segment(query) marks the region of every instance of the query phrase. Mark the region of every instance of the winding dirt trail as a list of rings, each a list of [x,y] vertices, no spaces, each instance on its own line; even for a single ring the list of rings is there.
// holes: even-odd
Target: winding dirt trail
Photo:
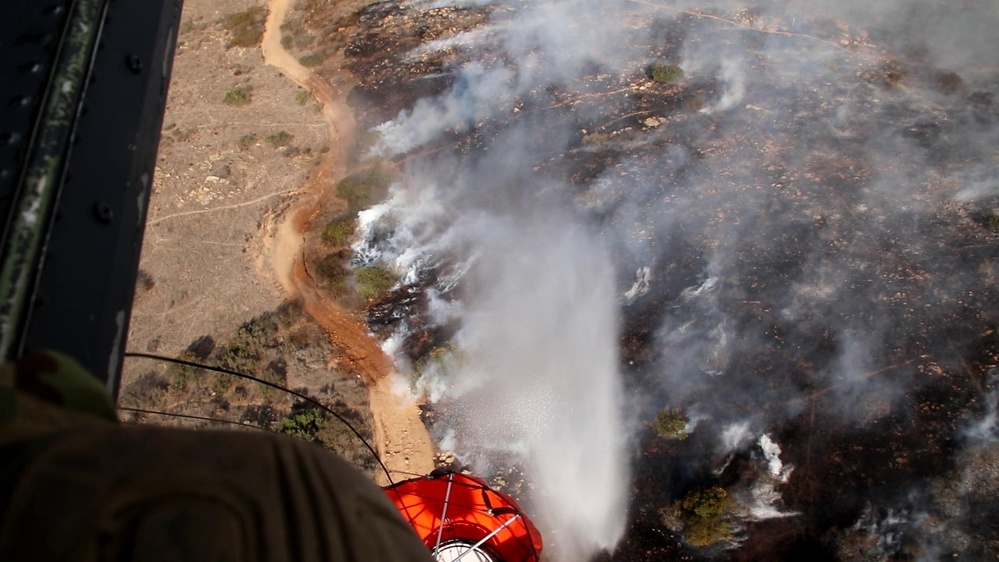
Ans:
[[[332,197],[335,182],[344,175],[348,148],[353,145],[355,122],[342,94],[314,75],[282,47],[280,29],[292,0],[268,0],[269,13],[261,46],[265,63],[275,67],[296,84],[309,90],[323,106],[322,115],[329,128],[330,149],[324,156],[316,175],[301,188],[298,203],[286,213],[269,242],[269,262],[288,299],[299,299],[307,313],[329,333],[333,345],[344,353],[353,370],[362,377],[368,389],[374,428],[375,446],[382,461],[397,480],[412,474],[426,474],[433,470],[434,447],[416,406],[392,392],[393,364],[360,316],[327,298],[315,287],[304,262],[305,247],[303,234],[322,208],[322,203]],[[378,474],[379,484],[388,484],[384,474]]]

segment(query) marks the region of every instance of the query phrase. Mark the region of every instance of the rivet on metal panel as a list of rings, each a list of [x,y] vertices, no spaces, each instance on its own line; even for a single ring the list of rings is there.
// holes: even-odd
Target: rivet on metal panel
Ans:
[[[138,56],[130,54],[126,58],[126,63],[128,67],[133,73],[137,74],[141,73],[143,69],[143,65],[142,60]]]
[[[107,224],[113,222],[114,214],[112,207],[108,204],[104,202],[99,202],[94,205],[94,214],[98,221]]]

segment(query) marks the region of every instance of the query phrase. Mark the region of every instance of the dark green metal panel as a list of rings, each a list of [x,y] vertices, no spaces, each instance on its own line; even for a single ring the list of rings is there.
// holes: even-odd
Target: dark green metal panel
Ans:
[[[121,0],[78,0],[67,2],[15,2],[4,7],[4,26],[29,25],[29,29],[0,44],[4,78],[0,91],[16,110],[1,121],[0,138],[15,141],[0,149],[0,201],[6,218],[0,267],[0,351],[7,360],[32,349],[51,348],[70,354],[106,383],[110,393],[116,394],[149,195],[181,7],[180,0],[134,2]]]

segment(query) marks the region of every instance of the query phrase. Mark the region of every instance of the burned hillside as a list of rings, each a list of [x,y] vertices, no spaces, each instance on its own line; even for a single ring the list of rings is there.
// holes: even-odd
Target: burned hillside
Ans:
[[[589,346],[562,343],[582,322],[607,322],[624,394],[613,403],[631,467],[624,536],[613,559],[658,559],[665,554],[727,559],[796,558],[804,554],[844,559],[899,560],[944,555],[971,560],[999,554],[999,536],[970,511],[994,514],[996,481],[984,468],[997,451],[999,190],[996,178],[999,74],[933,39],[942,32],[933,25],[964,25],[979,8],[964,2],[945,17],[932,8],[923,42],[895,39],[897,30],[914,31],[915,16],[896,27],[886,11],[866,23],[845,9],[669,7],[652,2],[599,3],[576,1],[536,7],[504,2],[476,6],[421,2],[380,2],[363,11],[346,45],[347,67],[359,83],[351,97],[360,122],[379,135],[363,150],[399,164],[403,173],[389,200],[364,216],[354,259],[396,267],[401,281],[394,293],[371,308],[370,325],[390,339],[433,415],[440,441],[480,469],[519,455],[530,481],[549,465],[531,460],[532,426],[482,429],[480,392],[532,405],[524,420],[556,403],[507,391],[509,358],[492,356],[482,341],[528,346],[503,350],[507,355],[585,357]],[[613,311],[588,312],[605,271],[610,271]],[[683,434],[657,431],[654,420],[665,409],[681,413]],[[552,392],[604,382],[576,373],[559,380]],[[538,506],[554,494],[539,482],[529,503]],[[586,396],[578,408],[606,406]],[[716,488],[717,504],[702,504]],[[555,542],[574,535],[560,528]],[[549,375],[541,363],[534,379]],[[505,307],[520,314],[505,320]]]

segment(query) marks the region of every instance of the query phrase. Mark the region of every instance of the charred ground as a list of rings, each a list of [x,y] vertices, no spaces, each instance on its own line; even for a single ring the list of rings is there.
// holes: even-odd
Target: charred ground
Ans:
[[[453,176],[482,183],[477,198],[516,182],[566,184],[556,197],[603,234],[614,251],[622,295],[636,281],[631,272],[651,268],[641,289],[622,301],[621,357],[624,376],[633,394],[655,397],[640,404],[645,421],[666,404],[703,417],[686,440],[670,439],[646,428],[637,439],[631,513],[626,537],[612,559],[712,558],[753,559],[908,559],[949,554],[968,560],[996,556],[999,536],[978,514],[996,512],[996,480],[987,469],[996,441],[976,441],[969,428],[995,410],[999,356],[997,274],[999,213],[996,199],[953,196],[996,162],[987,145],[968,141],[990,136],[999,122],[995,77],[983,70],[967,79],[914,51],[892,50],[886,38],[857,32],[834,19],[766,21],[765,11],[702,12],[643,8],[636,4],[623,25],[635,30],[629,63],[616,67],[594,63],[570,79],[555,76],[505,102],[513,110],[469,120],[392,159],[405,170],[445,162]],[[362,128],[375,127],[461,85],[460,65],[475,61],[489,68],[517,64],[481,30],[509,15],[501,6],[424,9],[415,3],[380,2],[352,15],[342,41],[346,67],[358,82],[350,98]],[[698,549],[662,511],[696,491],[719,485],[737,498],[762,478],[761,454],[749,441],[725,450],[717,440],[735,420],[747,420],[781,444],[783,463],[795,467],[788,481],[777,486],[782,517],[758,518],[734,508],[725,518],[729,536]],[[426,291],[453,273],[446,255],[421,275],[370,307],[369,324],[386,335],[404,319],[412,329],[402,348],[415,365],[448,342],[458,326],[428,320]],[[724,107],[733,87],[713,68],[666,84],[653,80],[649,65],[708,49],[738,51],[746,62],[739,104]],[[515,136],[531,159],[495,175],[492,152]],[[539,133],[532,139],[515,135],[527,125]],[[461,288],[450,287],[443,296],[458,299]]]

